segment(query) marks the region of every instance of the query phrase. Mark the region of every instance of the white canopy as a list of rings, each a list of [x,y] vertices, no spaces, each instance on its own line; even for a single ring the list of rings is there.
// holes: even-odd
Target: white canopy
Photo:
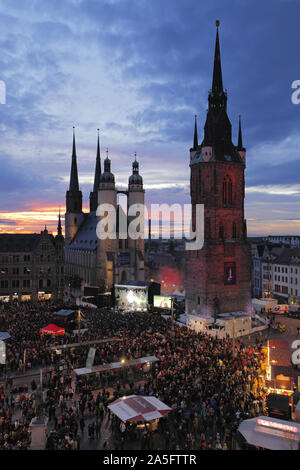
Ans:
[[[170,407],[159,400],[155,397],[149,397],[133,395],[129,395],[118,399],[107,407],[123,421],[150,421],[165,416],[171,409]]]
[[[259,417],[245,420],[240,423],[238,430],[245,438],[248,444],[271,450],[298,450],[300,441],[300,424],[266,416],[261,416]]]

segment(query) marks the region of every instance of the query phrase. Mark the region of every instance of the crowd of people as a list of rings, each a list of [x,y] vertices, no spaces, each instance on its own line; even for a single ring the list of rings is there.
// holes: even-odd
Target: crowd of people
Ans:
[[[135,312],[124,313],[95,309],[83,309],[83,328],[87,331],[79,337],[81,342],[105,339],[110,341],[104,343],[95,343],[96,352],[93,364],[98,365],[148,356],[156,356],[158,361],[141,371],[137,366],[75,378],[73,368],[84,367],[90,345],[63,348],[58,352],[48,347],[52,345],[76,343],[79,339],[73,332],[74,324],[67,325],[65,335],[60,337],[42,336],[39,329],[53,322],[53,313],[62,306],[42,303],[4,306],[0,314],[0,329],[9,333],[11,337],[7,342],[7,359],[6,370],[2,370],[3,376],[0,400],[0,448],[26,448],[30,445],[29,426],[31,419],[42,411],[37,409],[35,397],[37,386],[34,380],[21,392],[10,377],[39,368],[43,369],[43,413],[48,419],[47,449],[80,449],[87,439],[100,448],[121,449],[203,449],[231,449],[236,447],[236,433],[240,420],[264,413],[265,394],[260,380],[261,364],[264,359],[259,341],[255,347],[246,346],[241,340],[236,342],[235,349],[229,339],[215,339],[176,325],[158,315]],[[138,394],[157,397],[173,409],[166,417],[160,420],[155,428],[121,421],[109,411],[108,404],[124,394]]]

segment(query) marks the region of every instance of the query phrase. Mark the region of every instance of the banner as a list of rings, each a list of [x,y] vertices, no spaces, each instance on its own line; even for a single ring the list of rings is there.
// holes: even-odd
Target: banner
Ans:
[[[86,362],[86,368],[88,369],[92,369],[93,364],[95,356],[96,349],[92,347],[89,350],[88,356]]]
[[[1,340],[0,343],[0,364],[1,364],[5,365],[6,361],[6,347],[5,342]]]

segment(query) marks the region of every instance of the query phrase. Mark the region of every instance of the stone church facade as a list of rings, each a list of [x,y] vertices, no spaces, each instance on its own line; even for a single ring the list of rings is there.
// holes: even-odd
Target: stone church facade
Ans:
[[[119,220],[118,211],[122,211],[123,217],[127,217],[118,202],[118,194],[125,194],[127,198],[127,209],[134,204],[144,204],[143,178],[139,173],[139,165],[136,158],[132,165],[132,173],[128,181],[128,188],[124,190],[117,190],[115,183],[115,177],[111,170],[111,161],[108,157],[108,151],[105,159],[103,173],[101,169],[100,145],[98,136],[95,172],[93,189],[90,194],[90,209],[88,213],[82,211],[82,193],[79,187],[75,135],[73,131],[73,146],[71,171],[69,188],[66,194],[65,237],[65,264],[67,291],[78,290],[84,291],[84,287],[97,287],[102,291],[108,291],[115,284],[130,280],[144,281],[145,277],[144,266],[144,237],[143,226],[141,230],[141,236],[136,240],[132,240],[119,230],[118,223],[116,223],[116,238],[99,239],[97,235],[97,226],[102,218],[96,214],[99,204],[110,204],[115,208],[117,215],[117,221]],[[126,224],[126,231],[130,221],[128,217]]]

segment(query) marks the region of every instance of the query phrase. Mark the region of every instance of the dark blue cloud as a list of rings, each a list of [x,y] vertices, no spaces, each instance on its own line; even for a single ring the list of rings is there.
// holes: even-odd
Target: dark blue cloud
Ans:
[[[211,85],[216,19],[221,19],[220,36],[224,87],[228,89],[228,111],[233,127],[233,139],[236,140],[238,114],[242,115],[244,144],[248,152],[246,182],[251,188],[266,185],[298,185],[299,168],[300,107],[291,103],[291,82],[300,78],[298,55],[300,1],[274,0],[270,2],[240,0],[201,2],[193,0],[101,0],[46,0],[42,2],[10,0],[9,2],[0,1],[0,77],[7,85],[7,104],[0,106],[0,166],[6,167],[0,176],[0,193],[9,193],[9,205],[18,209],[20,191],[29,200],[49,200],[53,193],[63,201],[70,164],[71,128],[75,124],[78,137],[79,171],[93,173],[95,153],[95,130],[101,126],[101,146],[111,148],[114,173],[126,172],[124,156],[136,150],[142,157],[145,184],[189,183],[189,151],[193,133],[193,115],[197,112],[201,140],[205,118],[208,92]],[[170,202],[188,198],[188,193],[183,188],[171,189],[148,189],[147,198]],[[297,195],[248,192],[246,202],[250,209],[256,200],[260,211],[263,197],[294,203]],[[86,183],[82,186],[86,197],[90,189]],[[276,150],[277,146],[282,150],[282,159]],[[132,162],[128,158],[128,172]],[[153,173],[159,167],[162,173]]]

